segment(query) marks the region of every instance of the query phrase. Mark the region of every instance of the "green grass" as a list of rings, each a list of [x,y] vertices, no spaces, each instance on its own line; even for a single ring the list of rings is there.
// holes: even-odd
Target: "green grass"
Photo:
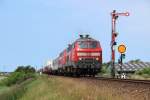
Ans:
[[[0,76],[0,100],[16,100],[20,98],[25,92],[27,90],[27,86],[32,80],[36,79],[35,69],[29,66],[23,67],[25,66],[20,66],[22,67],[19,67],[12,73],[6,78],[2,76]]]
[[[150,80],[150,79],[149,75],[148,78],[146,75],[146,77],[143,75],[138,75],[134,74],[129,76],[131,77],[129,78],[133,79],[146,80]]]
[[[136,71],[135,75],[136,73],[136,75],[140,75],[147,78],[150,78],[150,67],[146,67],[148,68],[144,68],[141,70]]]
[[[147,67],[140,70],[138,70],[134,73],[136,74],[131,75],[131,78],[136,79],[149,80],[150,80],[150,67]]]
[[[70,78],[66,78],[43,75],[44,76],[39,76],[33,79],[31,79],[27,80],[20,84],[11,86],[12,87],[0,87],[0,90],[1,88],[3,92],[0,93],[0,100],[123,100],[121,94],[118,95],[114,89],[110,87],[108,87],[104,84],[99,87],[99,86],[91,82],[82,81],[78,79]]]
[[[4,85],[5,86],[10,86],[15,84],[19,84],[30,78],[36,77],[35,76],[35,74],[31,73],[19,72],[15,72],[13,73],[9,76],[10,77],[5,78],[0,81],[0,86]]]
[[[97,87],[97,85],[93,85],[89,86],[87,83],[77,82],[75,80],[64,78],[43,76],[41,77],[40,77],[36,80],[27,85],[27,89],[25,93],[19,100],[122,100],[120,95],[113,95],[113,92],[116,92],[113,89],[109,88],[106,87],[102,88]]]
[[[10,87],[6,86],[0,86],[0,90],[1,88],[0,93],[0,100],[16,100],[22,96],[25,92],[27,87],[26,88],[27,84],[28,84],[33,80],[29,79],[25,81],[20,84],[17,84]]]
[[[7,78],[4,76],[0,76],[0,80],[5,79],[3,78]]]
[[[3,93],[3,92],[8,90],[10,88],[5,86],[0,86],[0,94]]]
[[[29,77],[33,75],[30,75],[19,72],[16,72],[16,73],[11,74],[9,77],[1,79],[0,82],[0,100],[16,100],[22,96],[25,92],[27,87],[26,88],[27,84],[29,84],[33,79],[34,81],[35,77],[31,78],[33,77]]]
[[[59,87],[56,87],[60,84],[58,82],[55,78],[51,79],[48,79],[47,76],[43,76],[45,77],[39,77],[39,78],[28,85],[28,88],[26,92],[20,100],[63,100],[61,99],[63,95],[64,94],[60,94],[59,89]],[[63,98],[65,98],[64,96]],[[65,100],[67,100],[66,98]],[[70,100],[72,100],[71,98]]]
[[[5,86],[0,84],[0,89],[0,94],[10,89],[8,88],[10,87]],[[1,83],[4,78],[7,78],[3,76],[0,76],[0,83]]]

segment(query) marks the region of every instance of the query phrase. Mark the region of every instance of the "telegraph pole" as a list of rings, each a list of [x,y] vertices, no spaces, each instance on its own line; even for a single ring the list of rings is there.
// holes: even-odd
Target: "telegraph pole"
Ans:
[[[116,13],[116,10],[113,10],[112,14],[111,12],[112,20],[112,27],[111,40],[111,68],[112,66],[111,70],[111,74],[114,79],[115,75],[115,46],[117,45],[116,38],[118,34],[116,31],[116,20],[117,20],[119,16],[129,16],[129,13],[128,12],[122,13]]]

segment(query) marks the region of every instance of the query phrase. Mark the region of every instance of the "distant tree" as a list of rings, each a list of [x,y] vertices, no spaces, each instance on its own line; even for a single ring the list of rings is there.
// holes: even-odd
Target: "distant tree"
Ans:
[[[34,73],[36,71],[35,68],[29,65],[27,66],[18,66],[16,70],[14,71],[17,72],[21,72],[30,73]]]
[[[18,66],[16,70],[14,71],[16,72],[20,72],[24,71],[24,66]]]
[[[134,60],[129,61],[130,63],[134,63],[143,62],[139,59]]]

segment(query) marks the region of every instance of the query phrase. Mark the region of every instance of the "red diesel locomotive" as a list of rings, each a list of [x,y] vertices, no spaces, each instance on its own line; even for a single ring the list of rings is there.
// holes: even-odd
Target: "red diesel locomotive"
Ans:
[[[94,76],[98,73],[100,72],[102,64],[102,49],[99,41],[96,40],[92,38],[88,35],[82,36],[84,35],[80,35],[80,38],[78,39],[73,43],[67,46],[69,47],[64,50],[64,51],[60,53],[59,57],[54,60],[53,63],[51,70],[52,70],[52,74],[67,75],[71,76],[72,75],[80,76],[81,75],[90,75]]]

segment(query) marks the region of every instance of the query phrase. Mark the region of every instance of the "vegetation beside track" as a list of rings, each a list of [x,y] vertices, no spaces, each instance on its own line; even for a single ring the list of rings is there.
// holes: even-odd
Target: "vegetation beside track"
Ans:
[[[108,89],[107,84],[96,84],[89,81],[88,82],[82,81],[78,79],[74,78],[62,77],[53,76],[41,75],[43,76],[36,75],[34,69],[28,66],[25,67],[20,67],[8,77],[1,80],[0,81],[0,100],[37,100],[35,99],[40,100],[125,100],[123,95],[122,93],[118,95],[116,92],[116,90],[110,87]],[[144,69],[136,73],[136,75],[145,75],[146,72],[148,76],[149,74],[149,69]],[[102,70],[104,74],[107,74],[106,68],[102,69]],[[106,65],[105,65],[106,67],[108,66]]]
[[[22,96],[24,93],[26,89],[26,85],[30,83],[30,82],[36,78],[35,71],[33,68],[34,67],[28,66],[21,66],[17,68],[16,71],[11,74],[6,78],[2,79],[0,82],[0,99],[3,100],[15,100]]]
[[[113,95],[115,91],[113,89],[105,87],[97,87],[99,86],[95,84],[90,82],[85,82],[81,81],[78,79],[70,78],[66,77],[48,76],[41,76],[36,80],[31,83],[27,86],[27,90],[25,93],[19,100],[122,100],[122,99],[121,95]]]
[[[111,69],[109,67],[110,63],[108,62],[109,63],[104,63],[103,62],[101,71],[98,75],[98,76],[103,77],[111,77]]]
[[[127,74],[127,78],[134,79],[135,79],[150,80],[150,67],[146,67],[142,69],[140,69],[138,70],[133,73],[132,71],[132,73],[128,72]],[[101,71],[98,75],[98,76],[103,77],[111,77],[111,76],[110,72],[111,74],[110,62],[106,63],[104,63],[103,62]],[[137,59],[138,60],[132,60],[128,62],[130,63],[136,63],[143,62],[141,60]],[[115,74],[118,75],[118,73]]]
[[[0,99],[5,100],[114,100],[115,97],[115,100],[120,100],[121,97],[119,96],[113,96],[112,94],[113,90],[109,88],[109,90],[106,88],[108,87],[100,88],[93,84],[89,85],[91,83],[87,82],[82,82],[77,79],[79,81],[74,80],[74,78],[63,77],[51,76],[43,75],[35,78],[31,78],[24,81],[18,84],[18,83],[15,84],[8,87],[9,86],[3,86],[3,90],[1,91],[0,92]]]
[[[150,80],[150,67],[146,68],[144,68],[141,70],[136,71],[134,75],[131,75],[131,78],[136,79],[141,79]]]
[[[143,70],[139,70],[135,73],[138,75],[141,75],[146,77],[150,77],[150,67],[146,68],[141,69]]]
[[[128,100],[134,100],[129,97],[132,95],[127,93],[130,91],[126,91],[126,89],[123,90],[123,88],[119,87],[119,83],[115,82],[112,83],[108,81],[102,81],[92,80],[84,78],[71,78],[67,77],[55,76],[42,75],[37,77],[28,79],[18,84],[13,85],[8,88],[9,87],[5,87],[5,91],[2,92],[2,95],[0,92],[0,100],[2,97],[2,100]],[[135,99],[138,100],[145,100],[140,98],[141,99]],[[133,87],[133,85],[131,90],[136,87]],[[126,86],[129,86],[127,85],[123,84]],[[129,89],[131,88],[127,87],[125,88],[129,88]],[[149,99],[144,99],[147,100]]]

